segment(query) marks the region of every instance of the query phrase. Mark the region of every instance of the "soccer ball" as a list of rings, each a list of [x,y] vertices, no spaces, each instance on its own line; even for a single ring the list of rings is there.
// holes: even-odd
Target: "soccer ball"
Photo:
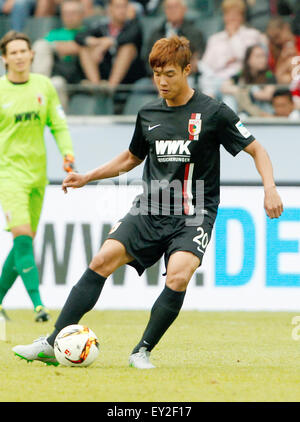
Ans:
[[[64,366],[90,366],[95,360],[99,353],[99,342],[97,337],[93,331],[86,326],[73,324],[75,325],[70,325],[62,329],[57,336],[54,343],[54,351],[57,361]]]

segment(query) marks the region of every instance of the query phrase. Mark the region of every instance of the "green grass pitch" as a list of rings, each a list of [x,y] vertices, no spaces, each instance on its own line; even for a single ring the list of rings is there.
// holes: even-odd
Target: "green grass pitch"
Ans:
[[[51,322],[40,324],[33,322],[33,312],[26,310],[10,310],[9,314],[12,320],[7,325],[7,342],[0,341],[0,401],[21,402],[41,401],[58,402],[88,401],[95,402],[138,402],[142,401],[153,402],[169,401],[173,402],[250,401],[300,401],[300,341],[292,340],[292,319],[297,313],[277,312],[198,312],[182,311],[178,318],[152,353],[152,361],[157,367],[152,370],[138,370],[128,367],[128,355],[144,330],[148,317],[148,312],[132,311],[91,311],[81,322],[87,324],[99,337],[101,349],[100,355],[94,364],[87,368],[75,368],[47,366],[40,362],[29,363],[14,356],[10,349],[17,344],[26,344],[43,334],[50,333],[58,312],[53,310]]]

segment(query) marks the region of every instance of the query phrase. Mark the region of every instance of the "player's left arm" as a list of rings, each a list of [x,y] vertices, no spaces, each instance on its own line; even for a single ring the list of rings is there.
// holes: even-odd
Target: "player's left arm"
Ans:
[[[244,148],[244,151],[251,155],[255,163],[257,170],[261,176],[264,188],[265,197],[264,198],[264,207],[268,216],[272,219],[273,218],[279,218],[283,211],[283,206],[282,201],[277,191],[274,179],[273,173],[273,169],[271,161],[267,152],[263,146],[256,140],[253,140],[249,145]]]
[[[49,80],[49,91],[47,119],[47,123],[54,137],[61,154],[63,157],[63,168],[66,172],[70,172],[74,171],[75,166],[74,161],[75,163],[74,152],[72,142],[64,111],[60,103],[57,92],[51,82]]]
[[[267,152],[242,123],[237,115],[226,105],[226,104],[221,103],[217,113],[216,114],[217,119],[216,124],[217,132],[220,142],[231,155],[236,156],[239,152],[243,150],[252,156],[263,183],[265,192],[264,205],[267,215],[271,218],[277,218],[283,213],[283,207],[281,199],[277,191],[273,175],[273,169],[272,164]]]

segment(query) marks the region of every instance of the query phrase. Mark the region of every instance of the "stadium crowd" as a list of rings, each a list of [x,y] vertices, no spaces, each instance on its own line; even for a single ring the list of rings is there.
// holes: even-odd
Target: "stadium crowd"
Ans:
[[[189,39],[192,52],[192,70],[190,81],[193,87],[197,87],[207,94],[223,101],[241,116],[262,117],[282,116],[291,119],[300,119],[300,3],[295,0],[101,0],[0,0],[0,36],[9,29],[25,32],[32,38],[35,55],[31,71],[51,77],[64,107],[69,114],[134,114],[144,102],[157,96],[147,59],[152,46],[157,39],[175,34],[182,35]]]

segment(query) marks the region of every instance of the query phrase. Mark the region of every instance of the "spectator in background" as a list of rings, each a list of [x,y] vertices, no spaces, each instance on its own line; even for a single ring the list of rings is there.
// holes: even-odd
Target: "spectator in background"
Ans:
[[[247,9],[246,14],[248,22],[253,24],[256,28],[256,19],[259,23],[260,17],[270,18],[273,16],[292,16],[296,12],[297,6],[297,0],[244,0]]]
[[[195,25],[192,21],[186,18],[187,6],[185,0],[164,0],[163,6],[164,8],[165,18],[162,24],[151,33],[147,46],[146,58],[148,57],[153,46],[156,41],[161,38],[168,38],[173,35],[184,36],[190,41],[190,47],[193,54],[192,62],[196,56],[197,61],[202,57],[205,46],[205,40],[201,31]]]
[[[268,0],[244,0],[246,8],[245,13],[245,20],[247,24],[258,29],[263,32],[265,32],[267,24],[273,14],[277,13],[273,6],[272,1]]]
[[[23,31],[25,27],[27,19],[31,16],[40,17],[54,16],[59,13],[60,9],[60,5],[64,0],[0,0],[0,15],[2,14],[10,16],[11,20],[11,29],[18,31]],[[100,0],[79,0],[82,4],[84,12],[84,18],[88,17],[94,14],[96,9],[95,8]]]
[[[267,44],[266,37],[259,31],[254,28],[249,28],[244,25],[245,17],[245,4],[243,0],[223,0],[222,7],[225,29],[211,36],[208,40],[205,52],[202,59],[202,64],[215,73],[215,83],[214,92],[208,93],[214,96],[217,94],[223,81],[227,80],[236,74],[241,70],[246,50],[249,46],[256,44]]]
[[[245,113],[249,116],[253,116],[266,117],[271,115],[273,111],[271,103],[275,89],[276,79],[272,72],[268,69],[268,54],[264,46],[257,44],[247,48],[245,56],[242,70],[228,80],[223,83],[222,88],[222,92],[224,96],[224,102],[232,108],[236,113]]]
[[[296,120],[300,119],[300,111],[295,109],[295,107],[293,99],[292,94],[289,89],[279,88],[274,92],[272,102],[274,110],[274,116],[279,117],[286,117],[291,120]]]
[[[97,84],[103,84],[113,90],[120,84],[129,84],[133,83],[145,75],[145,67],[140,55],[142,44],[142,30],[139,21],[136,19],[127,20],[128,6],[128,0],[110,0],[108,7],[108,21],[104,23],[99,22],[86,30],[78,33],[75,38],[76,42],[81,46],[80,51],[80,60],[87,79],[92,83]]]
[[[77,84],[85,77],[80,65],[79,56],[79,45],[74,41],[77,33],[83,29],[83,20],[84,12],[82,4],[80,0],[63,0],[60,7],[61,17],[63,25],[61,28],[52,30],[41,40],[36,41],[33,46],[35,56],[32,67],[32,71],[50,77],[58,92],[62,104],[65,109],[67,108],[68,98],[66,84]]]
[[[269,40],[269,61],[270,67],[276,76],[278,84],[290,84],[293,79],[293,69],[298,64],[294,58],[300,55],[300,36],[293,34],[290,24],[279,17],[270,20],[267,29],[267,33]]]
[[[140,10],[140,14],[145,15],[151,15],[155,14],[158,10],[162,1],[163,0],[131,0],[130,3],[132,3],[136,8],[138,4],[138,9]]]
[[[60,12],[60,5],[62,4],[64,0],[37,0],[41,2],[43,2],[42,3],[39,9],[38,16],[54,16]],[[95,6],[98,6],[98,0],[78,0],[81,2],[83,9],[84,18],[90,17],[91,16],[95,14]],[[14,1],[18,1],[20,0],[16,0]]]
[[[0,14],[10,15],[11,19],[11,29],[18,31],[22,31],[25,27],[27,19],[31,16],[40,17],[55,16],[59,11],[59,7],[63,0],[0,0]],[[82,4],[84,8],[84,17],[91,16],[94,12],[94,2],[97,2],[99,0],[79,0]]]
[[[22,31],[26,24],[27,18],[32,15],[39,16],[43,16],[43,12],[48,0],[0,0],[0,14],[8,15],[11,19],[11,29],[18,31]]]

